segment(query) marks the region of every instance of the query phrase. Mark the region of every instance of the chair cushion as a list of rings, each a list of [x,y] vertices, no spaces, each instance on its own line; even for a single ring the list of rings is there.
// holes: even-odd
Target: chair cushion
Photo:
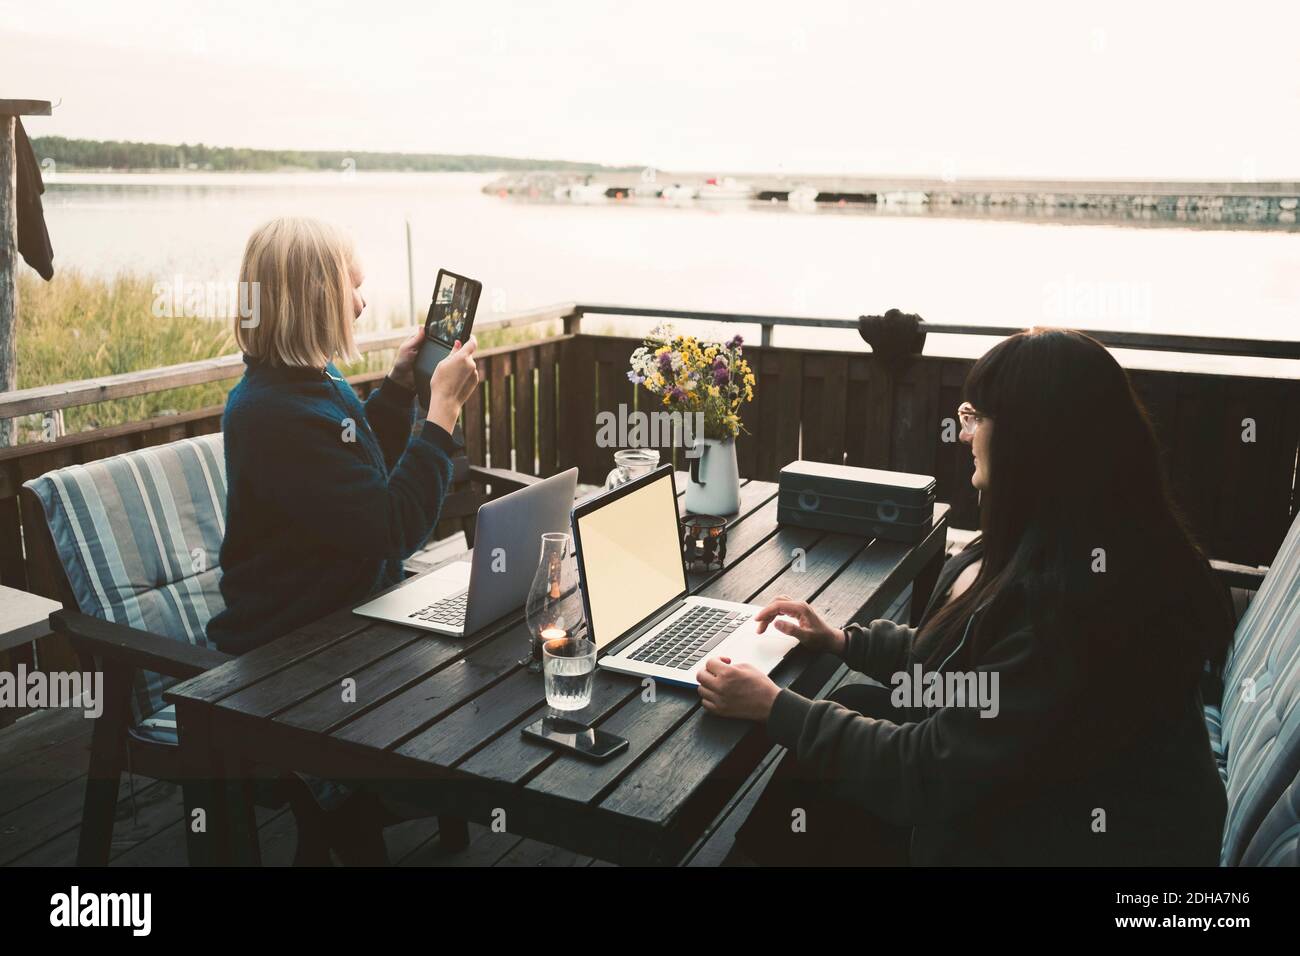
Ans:
[[[1222,737],[1222,717],[1219,707],[1214,705],[1204,705],[1204,714],[1212,750],[1218,771],[1226,789],[1228,781],[1226,755],[1223,748]]]
[[[1297,515],[1258,593],[1237,626],[1232,656],[1225,672],[1222,711],[1221,750],[1226,759],[1228,808],[1221,858],[1222,865],[1237,865],[1295,854],[1296,782],[1300,769],[1300,515]]]
[[[1300,781],[1293,781],[1283,794],[1273,805],[1261,822],[1239,861],[1240,865],[1257,866],[1300,866]]]
[[[147,742],[174,746],[178,744],[178,738],[175,705],[168,705],[161,710],[144,718],[128,730],[133,737]]]
[[[62,468],[25,483],[41,501],[55,547],[81,612],[173,639],[206,646],[205,628],[210,618],[221,609],[219,554],[225,526],[226,485],[222,435],[214,434],[134,451],[103,460]],[[140,672],[132,698],[132,717],[136,724],[163,709],[162,691],[174,681],[159,674]]]

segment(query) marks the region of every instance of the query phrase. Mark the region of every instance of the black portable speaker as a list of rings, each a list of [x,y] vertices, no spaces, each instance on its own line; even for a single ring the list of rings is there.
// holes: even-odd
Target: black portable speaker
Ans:
[[[931,528],[936,481],[929,476],[799,460],[786,465],[779,474],[778,524],[882,538],[908,543],[918,543]]]

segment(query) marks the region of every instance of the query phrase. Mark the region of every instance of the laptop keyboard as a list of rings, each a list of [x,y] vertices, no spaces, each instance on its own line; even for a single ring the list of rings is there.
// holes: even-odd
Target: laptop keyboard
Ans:
[[[411,618],[417,618],[428,622],[446,625],[463,627],[466,618],[468,590],[440,600],[407,616]]]
[[[691,670],[714,648],[752,616],[748,613],[700,605],[696,605],[639,649],[629,659],[681,670]]]

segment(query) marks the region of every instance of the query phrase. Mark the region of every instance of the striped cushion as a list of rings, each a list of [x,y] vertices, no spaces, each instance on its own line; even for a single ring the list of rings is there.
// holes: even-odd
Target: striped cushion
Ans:
[[[1300,866],[1300,780],[1293,782],[1271,808],[1243,853],[1240,864],[1254,866]]]
[[[1295,860],[1297,777],[1300,773],[1300,515],[1297,516],[1260,589],[1238,625],[1234,642],[1234,651],[1224,677],[1221,746],[1226,757],[1228,809],[1221,859],[1223,865],[1258,863],[1289,853]]]
[[[224,534],[226,491],[222,435],[212,434],[57,470],[25,483],[41,500],[53,541],[81,612],[170,638],[206,646],[205,628],[209,619],[221,609],[219,551]],[[136,724],[163,708],[162,691],[174,681],[155,673],[139,673],[132,700],[132,715]]]
[[[129,730],[132,736],[149,742],[165,744],[174,746],[178,744],[178,735],[175,705],[167,705],[157,712],[146,717]]]
[[[1222,717],[1219,707],[1212,705],[1204,705],[1204,715],[1213,754],[1219,774],[1226,788],[1228,783],[1226,754],[1223,748],[1222,737]]]

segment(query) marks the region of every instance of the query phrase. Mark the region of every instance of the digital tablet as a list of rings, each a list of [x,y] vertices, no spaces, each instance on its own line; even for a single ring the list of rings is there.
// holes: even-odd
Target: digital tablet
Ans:
[[[424,327],[425,337],[416,361],[414,376],[416,386],[422,405],[427,408],[429,401],[430,378],[439,362],[449,355],[456,340],[465,343],[471,334],[482,287],[481,282],[444,270],[439,271],[431,303]]]

